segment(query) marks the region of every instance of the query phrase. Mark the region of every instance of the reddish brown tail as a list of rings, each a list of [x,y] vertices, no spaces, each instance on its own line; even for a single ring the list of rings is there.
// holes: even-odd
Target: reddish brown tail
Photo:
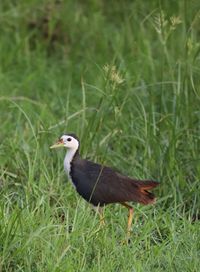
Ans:
[[[155,181],[149,180],[143,180],[141,181],[137,181],[137,186],[139,190],[140,193],[139,194],[138,202],[143,204],[146,205],[155,203],[156,199],[153,193],[152,193],[147,190],[151,190],[159,185],[159,183]]]

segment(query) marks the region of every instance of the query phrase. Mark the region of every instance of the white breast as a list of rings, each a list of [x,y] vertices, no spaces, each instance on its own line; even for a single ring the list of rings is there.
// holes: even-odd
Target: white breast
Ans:
[[[66,154],[65,156],[64,163],[64,169],[66,173],[67,174],[70,181],[72,183],[73,187],[75,187],[74,183],[73,183],[70,175],[71,167],[71,163],[73,159],[74,155],[76,151],[77,150],[69,149]]]

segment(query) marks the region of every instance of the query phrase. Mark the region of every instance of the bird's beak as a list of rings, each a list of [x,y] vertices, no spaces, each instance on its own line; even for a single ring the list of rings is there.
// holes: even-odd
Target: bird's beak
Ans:
[[[64,144],[62,140],[59,140],[57,143],[49,147],[52,149],[62,147],[64,146]]]

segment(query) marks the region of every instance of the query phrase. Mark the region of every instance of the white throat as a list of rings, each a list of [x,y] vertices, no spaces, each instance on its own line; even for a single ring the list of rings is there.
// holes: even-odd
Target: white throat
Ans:
[[[66,155],[65,154],[64,164],[64,168],[66,173],[68,174],[69,178],[71,178],[69,174],[70,174],[71,168],[71,163],[75,154],[77,150],[78,149],[72,148],[70,149],[68,149]]]

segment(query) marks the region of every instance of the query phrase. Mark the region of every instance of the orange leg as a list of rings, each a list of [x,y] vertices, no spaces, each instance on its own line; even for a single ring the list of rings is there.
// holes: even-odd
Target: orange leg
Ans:
[[[127,242],[131,241],[130,240],[131,227],[132,223],[134,210],[132,206],[131,206],[126,203],[119,203],[129,209],[128,221],[127,228]]]
[[[105,224],[104,215],[104,211],[103,207],[97,206],[93,206],[93,209],[99,214],[100,220],[100,226],[104,226]]]
[[[100,207],[99,206],[98,211],[100,218],[100,225],[103,226],[105,225],[104,215],[104,211],[102,207]]]

